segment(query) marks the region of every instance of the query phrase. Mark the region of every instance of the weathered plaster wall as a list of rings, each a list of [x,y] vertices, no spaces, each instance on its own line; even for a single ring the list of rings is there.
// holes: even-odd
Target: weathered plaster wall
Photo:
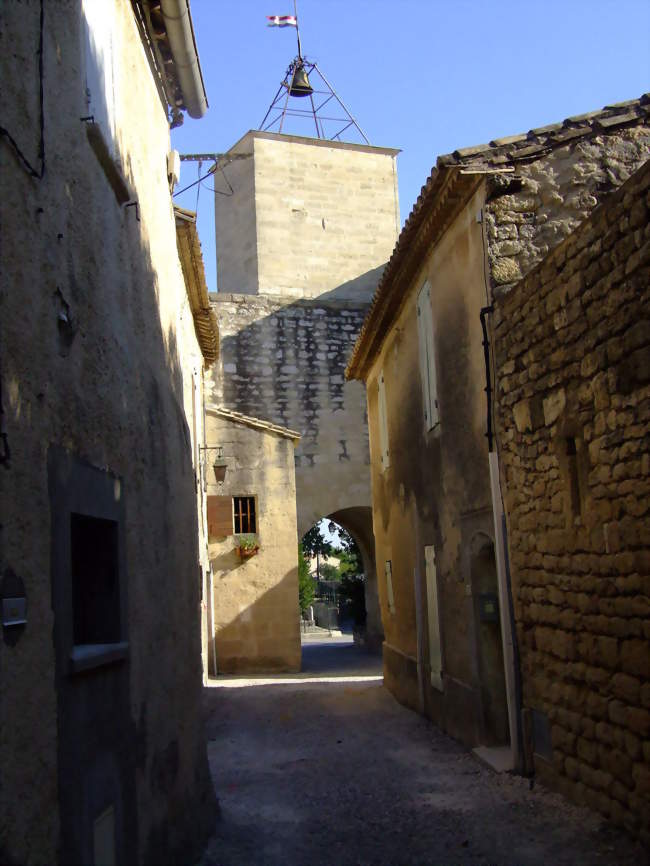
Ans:
[[[479,310],[485,304],[482,229],[475,216],[483,204],[483,191],[477,191],[434,249],[430,249],[404,300],[399,316],[385,339],[366,383],[370,431],[374,528],[381,604],[386,640],[384,650],[386,683],[402,701],[426,712],[446,730],[473,746],[481,739],[481,711],[475,646],[472,590],[468,551],[477,532],[493,535],[488,472],[483,391],[485,380]],[[431,286],[440,424],[432,430],[425,431],[418,343],[417,293],[427,279]],[[443,655],[444,693],[430,687],[424,545],[435,545]],[[381,470],[377,380],[383,370],[387,407],[389,468]],[[384,561],[391,560],[395,613],[388,611]]]
[[[253,293],[312,298],[331,292],[336,298],[370,299],[384,263],[389,259],[399,230],[396,160],[397,150],[262,132],[248,132],[229,153],[251,153],[250,159],[234,161],[225,170],[234,192],[233,196],[215,195],[219,292]],[[224,188],[215,175],[216,190]]]
[[[535,767],[545,781],[650,840],[650,559],[650,465],[648,460],[650,343],[648,316],[650,273],[650,166],[648,162],[504,298],[497,300],[494,320],[498,390],[497,418],[503,489],[508,520],[513,592],[521,657],[525,707],[538,713],[550,726],[551,754],[544,753],[543,743],[535,742]],[[569,437],[575,445],[575,455],[566,447]]]
[[[221,445],[228,466],[224,482],[218,484],[208,475],[207,496],[256,496],[259,553],[249,559],[241,560],[235,549],[237,542],[235,534],[210,540],[209,552],[214,574],[214,630],[216,649],[217,672],[299,671],[301,660],[299,621],[297,539],[295,495],[294,441],[270,431],[257,429],[227,420],[207,411],[207,443]]]
[[[596,205],[628,178],[647,158],[650,145],[650,129],[646,126],[617,129],[610,134],[600,134],[578,140],[553,150],[542,158],[530,163],[518,162],[516,168],[517,181],[507,174],[493,178],[491,199],[486,209],[486,220],[492,281],[494,285],[506,289],[515,283],[581,223]]]
[[[130,700],[123,723],[134,755],[136,835],[126,839],[130,857],[140,862],[173,862],[202,842],[210,825],[214,803],[208,773],[200,710],[199,594],[196,502],[188,421],[188,369],[199,362],[198,348],[184,311],[185,291],[176,252],[174,224],[166,175],[169,135],[165,113],[156,92],[128,1],[115,4],[117,65],[117,143],[123,175],[139,201],[140,223],[133,208],[121,209],[88,142],[85,129],[79,4],[45,4],[44,81],[46,171],[42,181],[27,176],[4,140],[0,144],[2,259],[0,368],[4,414],[12,462],[2,472],[0,555],[2,576],[11,568],[24,582],[28,601],[28,624],[13,644],[8,638],[2,646],[0,860],[24,864],[56,862],[61,825],[82,817],[58,814],[58,761],[75,762],[73,752],[62,756],[57,738],[68,680],[65,665],[56,674],[53,635],[62,626],[54,614],[50,581],[51,521],[56,505],[48,491],[48,451],[54,445],[119,478],[125,509],[129,652],[126,667]],[[0,76],[6,84],[4,123],[36,166],[39,134],[38,93],[38,5],[4,4],[0,13],[1,41],[12,46],[0,56]],[[86,756],[80,752],[76,770],[83,776]]]

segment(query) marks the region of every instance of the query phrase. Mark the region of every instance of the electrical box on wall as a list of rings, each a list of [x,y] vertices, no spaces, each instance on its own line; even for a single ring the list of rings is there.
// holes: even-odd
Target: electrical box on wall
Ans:
[[[0,613],[2,625],[5,630],[4,635],[6,640],[9,633],[13,636],[10,640],[17,639],[22,633],[27,622],[27,601],[26,592],[23,580],[8,567],[0,581]]]
[[[26,624],[26,597],[16,597],[12,598],[2,598],[2,623],[4,627]]]
[[[499,622],[499,606],[497,593],[481,593],[478,598],[479,606],[479,616],[481,622]]]

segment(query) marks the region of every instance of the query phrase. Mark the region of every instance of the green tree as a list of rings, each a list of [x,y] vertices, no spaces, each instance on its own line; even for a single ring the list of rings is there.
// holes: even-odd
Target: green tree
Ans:
[[[336,555],[340,560],[339,570],[342,576],[349,575],[359,575],[363,573],[362,557],[358,547],[352,536],[343,528],[331,521],[328,527],[329,531],[333,534],[338,534],[339,546],[334,549]]]
[[[308,556],[313,557],[318,555],[323,556],[331,555],[333,549],[332,545],[324,538],[321,532],[319,524],[315,524],[303,537],[302,542],[303,551]]]
[[[333,547],[322,535],[319,524],[315,524],[302,538],[302,545],[304,553],[310,557],[316,557],[317,563],[317,572],[316,570],[317,579],[320,579],[321,568],[320,565],[320,557],[329,555],[333,552]]]
[[[360,550],[353,538],[347,531],[333,522],[329,522],[329,531],[333,534],[337,534],[339,541],[339,545],[335,552],[336,556],[340,559],[339,568],[341,579],[338,591],[343,616],[351,618],[357,626],[363,626],[366,621],[365,592],[365,579],[363,573],[363,562]]]
[[[338,567],[330,563],[324,563],[320,565],[320,579],[330,581],[339,581],[341,578],[341,573]]]
[[[314,582],[309,572],[309,566],[303,551],[303,544],[298,544],[298,568],[299,590],[299,602],[301,611],[305,611],[313,602],[315,594]]]

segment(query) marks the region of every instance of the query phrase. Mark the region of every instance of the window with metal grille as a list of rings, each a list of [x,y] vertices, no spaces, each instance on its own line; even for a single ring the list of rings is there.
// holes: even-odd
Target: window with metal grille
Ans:
[[[248,497],[233,497],[234,528],[235,534],[255,533],[257,531],[256,524],[256,516],[255,497],[250,496]]]

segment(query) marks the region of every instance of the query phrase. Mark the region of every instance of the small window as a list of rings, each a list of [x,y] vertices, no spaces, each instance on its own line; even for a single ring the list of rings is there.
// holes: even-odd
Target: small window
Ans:
[[[250,496],[248,497],[233,497],[234,527],[235,534],[257,533],[255,497]]]
[[[425,282],[418,295],[417,302],[417,313],[420,365],[424,410],[424,418],[426,431],[433,429],[439,422],[438,400],[435,361],[433,319],[431,301],[431,293],[429,283]]]
[[[73,512],[70,517],[71,523],[71,561],[73,624],[73,641],[75,645],[116,643],[120,641],[120,601],[118,555],[118,524],[114,521],[95,518]]]
[[[582,511],[582,498],[576,441],[575,437],[567,437],[565,441],[568,473],[569,500],[571,513],[575,517],[580,516]]]

